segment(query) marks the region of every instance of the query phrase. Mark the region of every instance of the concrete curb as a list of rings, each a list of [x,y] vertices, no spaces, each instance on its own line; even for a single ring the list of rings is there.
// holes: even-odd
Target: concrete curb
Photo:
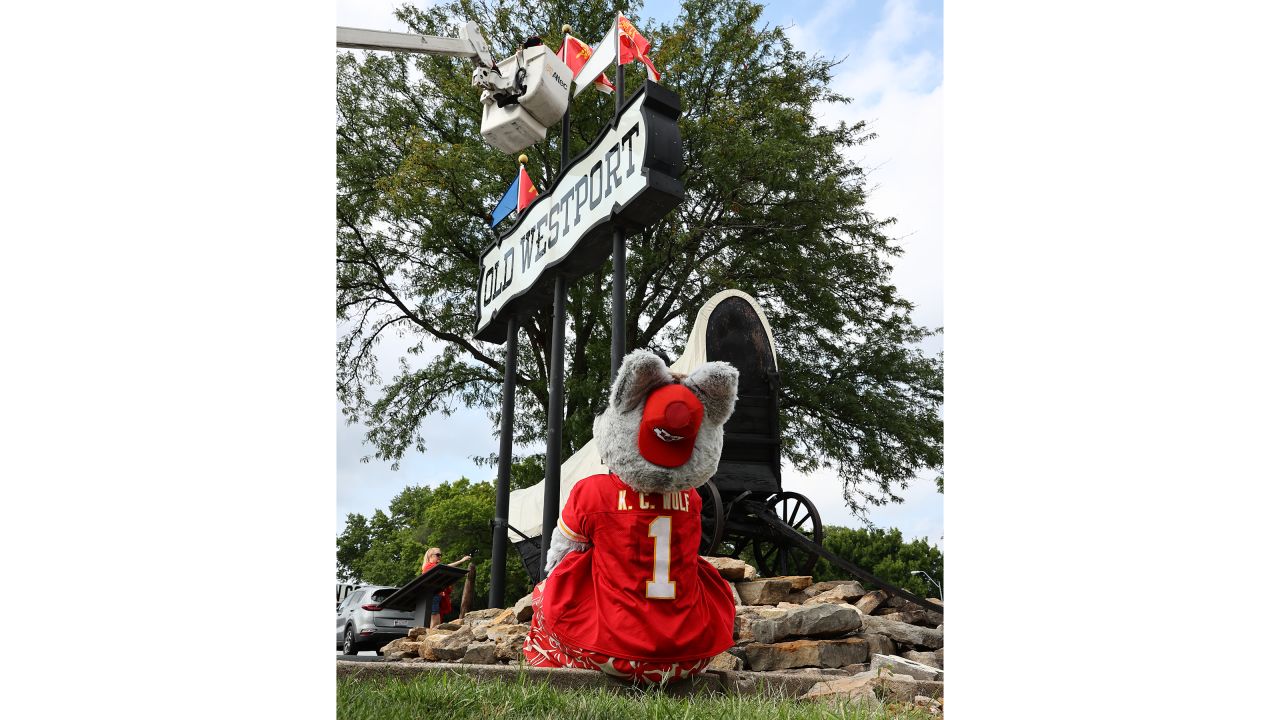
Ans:
[[[523,676],[538,682],[546,681],[553,687],[565,689],[586,688],[603,688],[615,692],[629,691],[636,687],[632,683],[613,678],[595,670],[558,668],[541,668],[518,665],[493,665],[420,662],[369,662],[337,660],[337,677],[364,680],[387,678],[411,679],[424,674],[450,673],[481,679],[495,679],[511,682]],[[667,694],[677,696],[716,694],[753,694],[758,692],[795,698],[805,694],[818,682],[831,680],[833,676],[816,673],[775,673],[740,671],[708,671],[697,677],[669,684],[665,689]]]

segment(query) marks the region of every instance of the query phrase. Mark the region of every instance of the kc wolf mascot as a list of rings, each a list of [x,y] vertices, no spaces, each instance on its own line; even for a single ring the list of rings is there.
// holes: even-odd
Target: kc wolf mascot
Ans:
[[[716,472],[723,444],[723,428],[736,403],[738,371],[726,362],[707,362],[687,376],[673,375],[659,357],[645,350],[635,350],[624,359],[610,393],[607,410],[594,421],[594,437],[609,473],[590,476],[574,484],[551,538],[547,556],[548,577],[534,589],[532,623],[522,652],[533,666],[587,668],[638,681],[660,683],[690,677],[704,670],[712,658],[732,646],[735,605],[731,587],[698,553],[701,536],[701,500],[696,490]]]

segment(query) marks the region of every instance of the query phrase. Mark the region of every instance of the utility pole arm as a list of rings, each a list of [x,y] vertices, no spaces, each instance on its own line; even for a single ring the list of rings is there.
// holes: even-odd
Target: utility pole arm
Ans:
[[[490,68],[495,65],[487,43],[474,22],[470,20],[463,29],[461,38],[451,38],[385,31],[378,31],[337,26],[337,47],[345,48],[409,52],[469,59],[478,67]]]

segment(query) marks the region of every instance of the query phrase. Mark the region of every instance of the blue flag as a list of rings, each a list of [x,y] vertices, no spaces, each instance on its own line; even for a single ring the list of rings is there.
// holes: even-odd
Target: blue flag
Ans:
[[[493,211],[492,216],[491,228],[496,227],[496,225],[504,219],[517,208],[517,204],[519,191],[519,174],[516,178],[501,199]]]

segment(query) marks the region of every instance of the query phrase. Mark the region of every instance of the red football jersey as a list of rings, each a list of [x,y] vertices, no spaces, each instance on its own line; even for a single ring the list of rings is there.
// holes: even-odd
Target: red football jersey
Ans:
[[[615,474],[597,474],[581,480],[573,488],[560,517],[559,528],[572,539],[592,544],[586,552],[569,552],[547,579],[543,594],[543,610],[547,628],[563,640],[586,649],[625,659],[673,662],[715,656],[731,647],[735,610],[731,587],[697,552],[701,536],[701,500],[696,491],[641,494],[624,484]]]

